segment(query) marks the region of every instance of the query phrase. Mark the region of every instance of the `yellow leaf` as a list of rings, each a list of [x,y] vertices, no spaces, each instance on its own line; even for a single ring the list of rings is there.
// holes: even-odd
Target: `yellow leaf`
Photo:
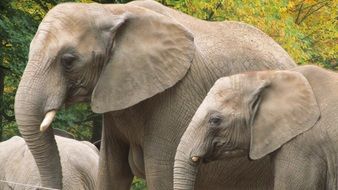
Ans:
[[[14,87],[7,86],[4,88],[4,92],[7,93],[13,93],[15,89]]]

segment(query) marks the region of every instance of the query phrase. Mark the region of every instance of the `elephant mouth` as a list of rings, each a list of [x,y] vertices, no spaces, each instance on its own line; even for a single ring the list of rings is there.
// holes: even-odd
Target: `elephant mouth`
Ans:
[[[84,86],[79,86],[81,87],[69,87],[67,94],[67,96],[65,102],[65,106],[67,107],[76,103],[90,103],[91,99],[92,89],[90,89]]]
[[[242,156],[244,154],[245,150],[243,149],[232,149],[234,150],[230,150],[223,152],[224,157],[231,157]]]
[[[81,103],[79,102],[85,103],[89,103],[91,99],[90,100],[90,96],[76,96],[74,97],[68,97],[65,102],[65,106],[68,107],[76,103]]]
[[[221,151],[217,153],[212,156],[206,157],[203,159],[203,163],[207,163],[218,160],[229,159],[233,158],[238,157],[244,156],[246,151],[243,149],[227,149],[229,150]]]

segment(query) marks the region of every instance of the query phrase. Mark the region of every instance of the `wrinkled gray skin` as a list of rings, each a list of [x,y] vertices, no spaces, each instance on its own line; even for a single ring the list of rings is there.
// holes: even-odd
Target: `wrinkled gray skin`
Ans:
[[[239,22],[208,22],[199,20],[166,7],[154,1],[136,1],[123,5],[77,4],[71,3],[61,4],[52,9],[42,21],[30,47],[29,60],[16,95],[15,112],[20,131],[27,143],[38,165],[43,185],[60,189],[62,185],[62,179],[59,153],[50,127],[43,134],[39,130],[39,126],[46,113],[52,110],[57,110],[63,105],[82,101],[91,103],[92,111],[105,114],[99,167],[98,189],[129,189],[134,175],[146,178],[149,189],[172,189],[173,167],[175,152],[180,138],[201,101],[217,78],[249,70],[284,69],[295,67],[294,62],[282,48],[269,37],[254,27]],[[270,167],[266,159],[256,162],[249,162],[247,158],[243,157],[232,162],[218,162],[201,168],[201,178],[197,187],[202,189],[213,184],[215,189],[254,188],[260,189],[270,187]],[[263,175],[257,179],[257,173]]]
[[[197,168],[209,162],[221,159],[225,162],[229,159],[237,159],[236,157],[245,155],[254,160],[264,159],[266,155],[271,155],[271,161],[274,167],[274,189],[280,190],[285,189],[295,190],[300,189],[338,189],[338,119],[336,114],[338,107],[338,74],[315,66],[303,66],[287,71],[263,71],[240,74],[218,79],[197,110],[181,140],[176,153],[174,171],[174,189],[193,189]],[[190,167],[182,167],[183,163]]]
[[[55,137],[56,141],[60,151],[61,163],[63,170],[63,182],[65,190],[77,190],[81,189],[92,190],[96,188],[96,179],[99,157],[99,153],[95,146],[86,141],[82,141],[82,142],[58,136]],[[15,136],[8,140],[0,143],[0,180],[2,180],[35,186],[40,186],[41,184],[37,166],[32,155],[29,150],[24,140],[21,137]],[[31,187],[8,183],[0,182],[0,190],[7,190],[11,189],[20,190],[37,189]]]

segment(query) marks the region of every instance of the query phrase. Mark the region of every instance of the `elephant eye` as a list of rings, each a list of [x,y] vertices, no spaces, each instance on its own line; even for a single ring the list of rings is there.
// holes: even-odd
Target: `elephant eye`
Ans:
[[[72,54],[68,53],[67,53],[61,56],[61,62],[63,66],[67,69],[70,69],[72,67],[73,63],[76,59],[76,56]]]
[[[210,124],[214,126],[218,126],[222,123],[223,119],[221,117],[217,116],[212,116],[211,118],[210,116],[209,122],[208,120],[209,124]]]

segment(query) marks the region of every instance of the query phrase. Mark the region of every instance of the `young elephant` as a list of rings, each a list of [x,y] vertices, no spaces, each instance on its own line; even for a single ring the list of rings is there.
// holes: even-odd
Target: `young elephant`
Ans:
[[[82,141],[82,142],[67,138],[56,136],[55,138],[58,145],[61,159],[63,182],[63,190],[77,190],[81,189],[86,190],[92,190],[96,188],[96,178],[98,167],[98,159],[99,161],[98,151],[94,145],[86,141]],[[22,137],[15,136],[8,140],[0,143],[0,190],[7,190],[11,189],[20,190],[36,189],[35,186],[41,186],[41,182],[39,172],[33,157]]]
[[[222,78],[217,81],[199,107],[187,129],[182,137],[176,153],[174,171],[174,189],[193,189],[198,167],[201,163],[227,158],[237,159],[233,157],[247,154],[253,161],[270,154],[274,170],[274,189],[317,189],[338,189],[338,93],[338,74],[323,69],[315,66],[302,66],[288,71],[265,71],[245,73]],[[238,171],[242,172],[254,172],[252,171]]]

